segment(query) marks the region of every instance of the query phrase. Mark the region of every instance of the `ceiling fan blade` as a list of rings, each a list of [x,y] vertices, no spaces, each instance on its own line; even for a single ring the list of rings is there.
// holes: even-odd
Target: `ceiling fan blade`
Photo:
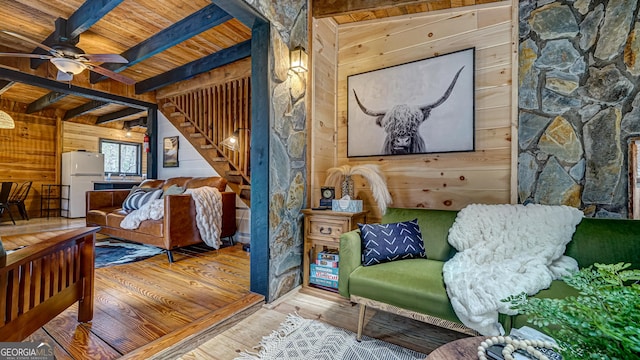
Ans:
[[[124,83],[128,85],[132,85],[136,83],[136,81],[135,80],[115,72],[99,66],[95,65],[88,65],[88,66],[90,70],[100,74],[111,78],[117,81]]]
[[[22,35],[17,33],[5,30],[2,30],[3,33],[13,36],[20,39],[33,45],[49,52],[52,54],[57,54],[58,52],[54,49],[46,45],[40,43]]]
[[[109,63],[128,63],[129,61],[121,55],[117,54],[83,54],[79,57],[83,57],[92,62]]]
[[[29,58],[33,58],[45,60],[51,59],[54,56],[48,55],[35,54],[19,53],[0,53],[0,57],[16,57]]]
[[[66,81],[64,82],[70,81],[73,79],[73,75],[59,70],[58,71],[56,79],[58,81]]]

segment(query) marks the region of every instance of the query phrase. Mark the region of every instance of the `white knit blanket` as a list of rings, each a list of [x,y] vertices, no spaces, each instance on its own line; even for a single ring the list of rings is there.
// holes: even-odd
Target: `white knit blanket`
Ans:
[[[530,295],[549,287],[552,281],[577,270],[577,261],[563,255],[567,244],[571,241],[576,225],[581,221],[583,213],[575,208],[564,206],[528,205],[483,205],[475,204],[468,206],[460,211],[449,232],[448,242],[459,251],[455,256],[444,264],[443,271],[444,280],[450,301],[459,319],[468,327],[477,331],[483,335],[498,335],[504,331],[498,321],[498,313],[516,314],[509,308],[510,304],[500,301],[510,296],[524,292]]]
[[[206,186],[187,190],[186,189],[185,194],[191,194],[195,204],[196,214],[196,223],[202,240],[209,246],[218,249],[221,244],[220,236],[222,227],[222,197],[218,189],[211,187]],[[134,210],[125,217],[119,226],[125,229],[137,229],[142,221],[150,219],[157,220],[164,218],[164,199],[159,199],[148,202],[139,209]]]

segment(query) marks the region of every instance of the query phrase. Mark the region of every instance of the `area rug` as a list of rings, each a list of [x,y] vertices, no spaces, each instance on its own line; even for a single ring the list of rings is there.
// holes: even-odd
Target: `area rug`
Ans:
[[[267,360],[286,359],[290,360],[301,359],[322,359],[330,360],[341,359],[358,360],[362,359],[373,360],[381,359],[388,360],[402,359],[403,360],[424,359],[427,355],[379,340],[363,336],[361,342],[357,342],[355,333],[314,320],[305,319],[297,315],[290,314],[280,328],[262,339],[257,348],[258,353],[244,352],[234,360],[252,360],[256,359]]]
[[[143,260],[162,253],[162,249],[156,247],[139,244],[124,242],[112,239],[107,239],[100,241],[96,241],[95,248],[95,267],[99,268],[135,262]]]

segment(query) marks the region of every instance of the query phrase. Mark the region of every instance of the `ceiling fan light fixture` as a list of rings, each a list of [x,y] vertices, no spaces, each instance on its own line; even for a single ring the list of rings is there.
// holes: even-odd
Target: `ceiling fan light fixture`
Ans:
[[[5,112],[0,110],[0,129],[11,129],[15,128],[15,124],[13,119],[12,118],[9,114]]]
[[[53,58],[49,60],[56,66],[59,71],[69,74],[78,75],[88,67],[81,62],[73,59],[63,58]]]

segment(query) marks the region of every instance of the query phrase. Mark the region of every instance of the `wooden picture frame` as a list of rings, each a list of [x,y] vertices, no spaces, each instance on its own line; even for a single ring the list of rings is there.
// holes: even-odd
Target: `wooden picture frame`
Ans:
[[[475,151],[475,47],[451,53],[363,73],[348,76],[347,143],[347,157],[353,157],[419,154]]]
[[[174,136],[170,137],[165,137],[163,140],[163,168],[174,167],[179,167],[178,155],[179,145],[179,136]]]

